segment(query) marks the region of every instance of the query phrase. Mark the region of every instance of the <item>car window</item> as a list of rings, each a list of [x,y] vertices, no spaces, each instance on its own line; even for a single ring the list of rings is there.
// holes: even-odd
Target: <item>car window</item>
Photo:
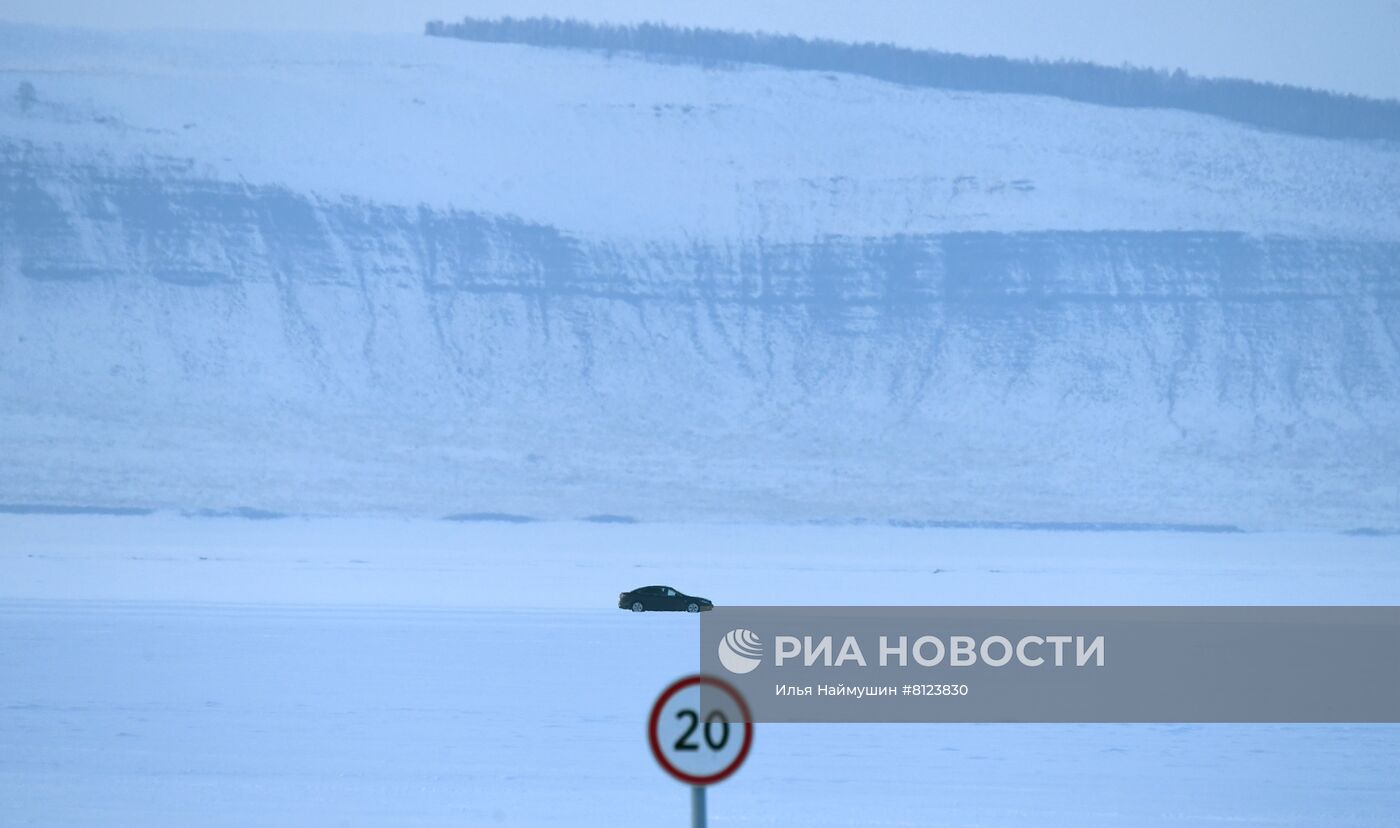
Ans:
[[[666,593],[667,595],[673,597],[676,595],[676,592],[672,589],[667,588]]]

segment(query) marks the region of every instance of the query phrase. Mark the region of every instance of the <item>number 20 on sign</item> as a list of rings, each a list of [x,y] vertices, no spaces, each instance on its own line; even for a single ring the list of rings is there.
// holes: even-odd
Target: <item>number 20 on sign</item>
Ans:
[[[703,787],[722,781],[736,771],[746,758],[752,745],[753,729],[748,706],[736,690],[726,682],[708,675],[694,675],[676,681],[662,692],[653,706],[648,723],[648,738],[652,752],[663,769],[678,780],[692,786]]]

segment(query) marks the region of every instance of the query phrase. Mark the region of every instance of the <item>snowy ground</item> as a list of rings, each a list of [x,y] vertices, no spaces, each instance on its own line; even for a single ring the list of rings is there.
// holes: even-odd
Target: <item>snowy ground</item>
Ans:
[[[1048,97],[917,89],[844,74],[748,66],[721,68],[585,52],[407,36],[89,31],[0,24],[0,508],[78,505],[150,509],[440,516],[489,511],[564,520],[604,512],[654,521],[938,520],[1230,524],[1250,529],[1397,527],[1400,456],[1399,143],[1306,139],[1183,111],[1095,106]]]
[[[250,185],[277,184],[299,192],[512,215],[583,236],[684,240],[760,235],[771,243],[840,236],[959,231],[1228,229],[1254,233],[1395,240],[1392,194],[1400,184],[1395,148],[1378,142],[1333,141],[1266,132],[1185,111],[1099,107],[1050,98],[910,88],[855,76],[748,66],[719,70],[631,57],[406,35],[252,34],[170,31],[110,33],[0,23],[0,137],[58,150],[69,167],[187,158],[198,172]],[[24,81],[36,87],[37,103],[21,109],[12,92]]]
[[[553,524],[510,525],[374,520],[243,521],[168,517],[65,517],[0,515],[0,823],[7,825],[267,825],[685,824],[686,792],[654,766],[643,741],[643,714],[665,682],[696,667],[694,617],[619,612],[612,605],[620,589],[662,581],[730,603],[1392,603],[1400,582],[1400,540],[1349,536],[1011,532],[856,528]],[[713,823],[771,825],[1393,825],[1400,812],[1400,729],[1378,726],[921,726],[761,725],[748,766],[710,794]]]

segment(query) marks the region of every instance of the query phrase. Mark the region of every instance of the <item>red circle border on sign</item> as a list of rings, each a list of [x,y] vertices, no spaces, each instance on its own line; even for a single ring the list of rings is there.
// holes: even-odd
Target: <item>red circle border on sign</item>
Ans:
[[[648,720],[648,740],[652,753],[664,770],[677,779],[690,785],[705,786],[721,782],[735,772],[746,758],[752,745],[753,731],[752,715],[746,702],[733,686],[719,678],[703,674],[696,674],[678,680],[665,689],[654,704]],[[659,743],[658,730],[660,715],[666,703],[681,690],[697,685],[708,685],[718,688],[735,700],[743,716],[744,740],[736,757],[727,767],[716,773],[704,776],[688,774],[673,765],[665,756]]]

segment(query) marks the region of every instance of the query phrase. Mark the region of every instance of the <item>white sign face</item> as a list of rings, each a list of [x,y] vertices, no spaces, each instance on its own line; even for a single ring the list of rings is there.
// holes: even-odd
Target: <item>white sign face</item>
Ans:
[[[674,683],[663,692],[653,707],[648,724],[648,737],[653,752],[663,769],[681,781],[693,785],[707,785],[719,782],[734,772],[747,756],[752,740],[752,727],[746,703],[728,683],[709,676],[691,676]]]

